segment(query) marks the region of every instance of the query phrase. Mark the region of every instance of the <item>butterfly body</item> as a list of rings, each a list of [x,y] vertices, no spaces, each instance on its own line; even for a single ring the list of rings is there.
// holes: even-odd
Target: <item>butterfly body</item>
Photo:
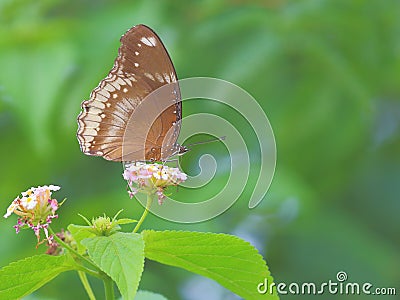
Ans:
[[[81,103],[82,111],[78,117],[78,127],[77,137],[82,151],[88,155],[101,156],[108,160],[125,162],[134,161],[164,161],[173,155],[185,153],[187,149],[177,143],[182,115],[182,108],[180,91],[175,70],[170,58],[160,39],[151,29],[144,25],[137,25],[126,32],[121,38],[121,44],[113,67],[109,73],[90,94],[90,99]]]

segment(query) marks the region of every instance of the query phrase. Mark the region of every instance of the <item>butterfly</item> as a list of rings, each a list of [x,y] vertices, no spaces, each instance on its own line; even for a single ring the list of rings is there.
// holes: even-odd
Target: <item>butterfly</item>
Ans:
[[[90,94],[90,99],[82,102],[81,106],[82,110],[78,117],[78,127],[77,136],[82,152],[88,155],[99,156],[111,161],[131,162],[136,161],[165,161],[172,156],[182,154],[188,151],[187,147],[178,144],[177,139],[180,131],[182,115],[182,108],[181,95],[175,69],[167,50],[155,32],[145,25],[137,25],[128,30],[120,39],[121,45],[113,66],[109,73]]]

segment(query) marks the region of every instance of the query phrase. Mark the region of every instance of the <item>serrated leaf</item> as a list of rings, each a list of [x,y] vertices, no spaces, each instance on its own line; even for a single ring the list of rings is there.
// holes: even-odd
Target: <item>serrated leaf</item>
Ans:
[[[98,236],[86,239],[82,241],[82,244],[86,246],[89,256],[97,265],[115,281],[124,299],[134,299],[144,267],[144,242],[142,237],[140,234],[132,233],[126,233],[118,232],[109,236]]]
[[[88,238],[93,237],[96,235],[94,233],[90,231],[91,227],[87,226],[85,226],[70,224],[67,228],[74,238],[77,244],[78,252],[78,253],[82,254],[86,252],[86,248],[81,242],[82,240]]]
[[[136,295],[135,300],[169,300],[163,296],[163,295],[147,291],[139,290]]]
[[[69,270],[73,270],[74,268],[73,264],[69,257],[65,255],[61,256],[52,256],[44,254],[42,255],[33,256],[10,264],[4,267],[0,271],[0,299],[18,299],[31,293],[38,289],[61,273]]]
[[[272,283],[273,281],[265,261],[255,248],[249,243],[235,236],[223,234],[177,231],[162,231],[144,230],[142,233],[145,243],[145,257],[152,260],[165,264],[182,268],[194,273],[213,279],[228,289],[245,299],[279,299],[277,295],[265,294],[260,294],[257,289],[258,285],[267,279],[268,283]]]

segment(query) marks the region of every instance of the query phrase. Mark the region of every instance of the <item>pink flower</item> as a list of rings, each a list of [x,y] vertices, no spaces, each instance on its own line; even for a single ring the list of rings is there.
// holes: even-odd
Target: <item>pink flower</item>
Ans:
[[[58,186],[51,185],[49,186],[40,186],[35,188],[31,188],[24,192],[14,200],[8,208],[4,217],[7,218],[13,213],[19,216],[17,223],[14,227],[17,233],[19,233],[20,229],[26,227],[30,228],[34,231],[39,243],[40,239],[40,232],[42,229],[50,245],[53,241],[53,237],[48,234],[48,227],[52,220],[53,219],[59,217],[55,213],[60,205],[56,199],[52,199],[51,196],[53,191],[57,191],[61,188]]]
[[[163,165],[154,163],[148,164],[141,162],[137,162],[127,166],[123,174],[124,179],[127,180],[130,190],[128,193],[131,198],[138,192],[157,195],[160,206],[161,205],[165,196],[164,191],[168,186],[180,184],[187,179],[187,175],[179,170],[178,168],[173,168]]]

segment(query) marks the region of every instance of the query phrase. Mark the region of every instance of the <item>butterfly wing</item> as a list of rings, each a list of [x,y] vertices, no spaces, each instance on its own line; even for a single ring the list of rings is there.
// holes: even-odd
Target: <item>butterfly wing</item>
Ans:
[[[117,161],[164,160],[176,152],[177,145],[176,141],[179,133],[182,108],[181,99],[176,73],[170,58],[164,46],[158,36],[149,28],[143,25],[138,25],[127,31],[121,38],[121,45],[113,67],[109,73],[92,92],[89,100],[82,102],[82,111],[78,117],[78,129],[77,136],[82,151],[88,155],[101,156],[108,160]]]

